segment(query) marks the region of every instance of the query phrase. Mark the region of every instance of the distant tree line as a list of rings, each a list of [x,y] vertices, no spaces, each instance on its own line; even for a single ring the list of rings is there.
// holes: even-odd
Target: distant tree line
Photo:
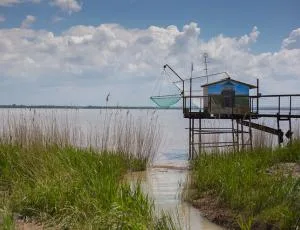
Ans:
[[[181,109],[181,107],[159,108],[160,107],[150,106],[101,106],[89,105],[85,106],[77,105],[79,106],[73,105],[27,105],[19,104],[21,105],[15,104],[11,104],[9,105],[0,105],[0,108],[4,108],[9,109],[9,108],[24,109],[175,109],[173,110]]]

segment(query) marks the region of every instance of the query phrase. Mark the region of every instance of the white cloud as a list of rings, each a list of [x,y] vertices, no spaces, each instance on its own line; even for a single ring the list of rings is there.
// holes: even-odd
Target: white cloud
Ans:
[[[28,28],[36,21],[36,17],[31,15],[27,15],[25,19],[23,20],[21,24],[21,28]]]
[[[11,6],[15,4],[21,3],[21,1],[19,0],[0,0],[0,6]]]
[[[35,3],[39,3],[42,1],[40,0],[0,0],[0,6],[6,6],[4,7],[12,6],[17,4],[29,2]]]
[[[53,16],[51,21],[53,22],[51,23],[57,23],[63,20],[65,18],[57,16]]]
[[[6,18],[2,15],[0,15],[0,23],[6,21]]]
[[[300,49],[300,28],[293,30],[290,34],[288,38],[284,39],[282,43],[282,48],[285,49]]]
[[[247,46],[252,43],[255,43],[256,42],[258,37],[260,33],[258,30],[259,29],[255,26],[254,26],[250,34],[249,35],[245,35],[240,38],[239,40],[239,44],[242,46]]]
[[[148,98],[152,93],[152,87],[156,79],[161,77],[162,65],[168,63],[183,77],[189,77],[190,62],[194,62],[194,76],[203,75],[203,53],[208,52],[210,61],[208,68],[210,73],[220,71],[228,71],[234,78],[250,83],[255,83],[255,78],[260,77],[262,93],[299,93],[300,75],[300,49],[289,49],[283,48],[275,52],[253,54],[250,46],[255,42],[259,42],[259,31],[255,26],[249,34],[237,37],[216,36],[205,42],[201,38],[200,28],[195,22],[184,26],[182,30],[174,26],[162,27],[152,26],[146,29],[128,29],[116,24],[103,24],[99,26],[74,26],[65,31],[60,35],[55,35],[49,31],[18,28],[10,29],[0,29],[0,72],[0,103],[10,103],[6,101],[1,101],[4,95],[9,95],[16,101],[13,103],[19,103],[105,104],[105,96],[109,90],[112,96],[110,104],[139,105],[151,104]],[[17,85],[22,85],[22,90],[19,89]],[[21,96],[20,92],[24,92]]]
[[[55,6],[59,8],[63,11],[68,12],[70,14],[74,12],[79,12],[81,10],[81,6],[77,0],[51,0],[50,3],[53,6]]]

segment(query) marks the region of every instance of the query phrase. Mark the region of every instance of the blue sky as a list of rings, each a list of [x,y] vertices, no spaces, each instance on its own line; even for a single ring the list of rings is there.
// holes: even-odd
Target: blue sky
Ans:
[[[44,0],[39,4],[33,4],[30,2],[20,4],[16,7],[0,7],[0,14],[7,18],[7,22],[0,25],[7,28],[19,26],[20,22],[29,14],[39,18],[32,28],[39,29],[48,29],[56,33],[59,33],[71,26],[80,24],[85,25],[98,25],[104,23],[117,23],[129,28],[146,28],[152,25],[161,26],[176,25],[180,27],[190,22],[197,22],[202,30],[203,39],[208,39],[221,33],[228,36],[237,36],[247,33],[253,26],[257,26],[261,32],[260,39],[260,43],[252,47],[257,51],[273,51],[279,48],[283,39],[294,29],[298,28],[300,21],[300,0],[294,0],[284,1],[280,0],[248,1],[233,0],[229,1],[219,0],[204,1],[194,0],[177,1],[167,0],[105,0],[85,0],[78,2],[83,8],[78,12],[70,14],[55,7],[49,7],[49,1]],[[65,18],[59,23],[51,23],[54,16]]]
[[[203,53],[209,53],[209,72],[226,71],[234,78],[252,84],[259,78],[264,92],[277,93],[297,92],[300,81],[300,0],[283,1],[277,0],[251,1],[203,1],[189,0],[183,1],[159,0],[109,0],[0,0],[0,104],[18,103],[31,104],[104,104],[106,96],[110,92],[112,104],[131,105],[151,105],[149,97],[156,94],[154,84],[161,76],[161,68],[163,64],[169,63],[184,77],[188,76],[190,63],[194,62],[195,76],[203,74]]]

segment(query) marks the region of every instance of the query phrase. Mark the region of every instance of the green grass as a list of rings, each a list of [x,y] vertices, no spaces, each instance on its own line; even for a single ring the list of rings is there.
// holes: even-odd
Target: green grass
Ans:
[[[9,208],[6,205],[4,200],[1,200],[0,202],[1,206],[0,211],[0,220],[1,224],[0,225],[1,229],[6,230],[8,230],[15,229],[15,225],[14,221],[13,214]]]
[[[295,178],[290,175],[286,175],[282,172],[268,173],[270,167],[283,162],[300,162],[300,141],[295,141],[292,145],[274,150],[267,148],[258,148],[252,151],[247,151],[236,153],[212,154],[202,155],[193,161],[193,171],[194,185],[197,190],[199,198],[208,192],[214,195],[222,204],[233,210],[236,215],[236,221],[242,229],[249,229],[255,225],[260,224],[268,225],[280,229],[292,229],[300,226],[300,179]]]
[[[0,179],[2,190],[7,192],[6,202],[9,206],[11,213],[7,213],[7,207],[3,215],[5,224],[11,220],[10,216],[14,213],[59,227],[61,229],[168,229],[171,225],[167,216],[159,218],[155,216],[153,204],[142,192],[139,186],[132,188],[126,183],[122,182],[122,178],[127,171],[132,169],[127,156],[122,154],[107,152],[98,152],[87,150],[81,150],[69,147],[61,148],[54,147],[46,149],[28,150],[18,146],[8,145],[0,145]]]
[[[49,227],[57,229],[176,229],[169,215],[163,214],[158,214],[155,210],[153,203],[142,191],[140,185],[131,186],[123,178],[128,171],[144,170],[153,157],[157,143],[158,136],[152,121],[145,124],[140,121],[136,122],[127,114],[125,118],[118,115],[108,121],[105,117],[102,133],[95,136],[83,136],[81,131],[71,126],[72,121],[66,121],[67,125],[64,126],[52,117],[48,120],[43,116],[39,116],[34,112],[32,117],[29,115],[18,117],[9,116],[0,129],[0,229],[15,229],[15,224],[14,216],[19,215],[31,221],[42,223]],[[83,147],[75,147],[77,142],[82,144],[82,140],[88,140]],[[101,146],[93,145],[92,137],[96,143],[100,143]]]

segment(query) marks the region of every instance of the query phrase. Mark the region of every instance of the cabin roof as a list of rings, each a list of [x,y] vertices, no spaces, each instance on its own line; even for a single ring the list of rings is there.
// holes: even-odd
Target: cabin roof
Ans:
[[[202,85],[201,87],[204,87],[216,84],[230,80],[232,82],[233,82],[244,85],[248,86],[250,89],[257,88],[257,86],[249,84],[239,81],[232,79],[229,77],[222,79],[218,81]]]

